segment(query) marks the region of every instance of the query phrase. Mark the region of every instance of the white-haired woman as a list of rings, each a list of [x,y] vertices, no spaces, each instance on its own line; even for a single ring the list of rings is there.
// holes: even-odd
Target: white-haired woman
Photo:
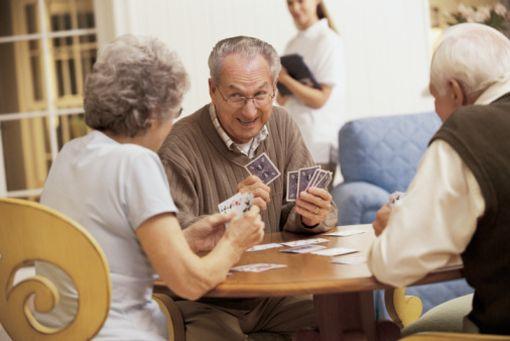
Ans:
[[[42,194],[41,202],[65,214],[80,223],[96,238],[106,255],[109,264],[112,287],[112,297],[109,315],[97,339],[162,340],[167,338],[165,319],[158,307],[151,299],[155,272],[176,295],[195,300],[224,280],[230,267],[238,261],[243,251],[261,240],[264,227],[256,207],[240,218],[232,220],[232,216],[215,215],[206,217],[182,231],[175,216],[177,209],[172,199],[163,167],[156,153],[171,129],[173,120],[179,113],[183,95],[188,88],[188,77],[179,59],[156,39],[124,36],[117,39],[103,50],[86,82],[85,91],[85,123],[94,130],[85,136],[71,141],[64,146],[53,164]],[[62,300],[51,314],[40,315],[41,321],[52,326],[60,326],[71,320],[77,307],[71,281],[63,272],[49,265],[38,263],[36,267],[38,272],[52,279],[61,292]],[[195,252],[212,250],[207,256],[199,257]],[[224,230],[224,224],[231,220],[229,230]]]

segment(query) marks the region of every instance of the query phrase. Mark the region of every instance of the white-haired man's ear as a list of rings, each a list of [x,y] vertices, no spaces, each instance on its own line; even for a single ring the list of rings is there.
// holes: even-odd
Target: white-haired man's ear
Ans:
[[[461,83],[454,79],[448,81],[448,86],[450,93],[450,95],[456,106],[458,107],[469,104],[468,101],[468,97],[463,88],[461,84]]]

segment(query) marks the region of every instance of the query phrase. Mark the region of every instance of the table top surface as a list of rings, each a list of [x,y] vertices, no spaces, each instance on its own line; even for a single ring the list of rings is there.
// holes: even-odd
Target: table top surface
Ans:
[[[336,264],[331,262],[332,257],[309,254],[293,254],[279,252],[287,246],[260,251],[245,252],[237,265],[257,263],[274,263],[287,265],[288,267],[260,272],[234,272],[222,283],[205,296],[212,297],[250,297],[340,293],[366,291],[390,287],[377,281],[372,275],[367,266],[366,262],[357,264]],[[285,232],[266,234],[263,243],[277,243],[301,239],[318,238],[324,238],[330,241],[319,244],[328,247],[344,247],[359,250],[359,252],[349,255],[339,256],[343,258],[366,256],[371,243],[375,237],[371,225],[339,226],[337,231],[352,229],[361,230],[365,233],[344,237],[336,237],[320,235],[299,235]],[[462,278],[462,267],[460,263],[437,271],[428,275],[415,284],[422,284]]]

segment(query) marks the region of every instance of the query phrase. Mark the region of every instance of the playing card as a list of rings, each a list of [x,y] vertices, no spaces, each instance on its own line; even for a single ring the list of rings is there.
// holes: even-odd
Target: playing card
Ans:
[[[331,262],[337,264],[351,265],[356,264],[361,264],[366,263],[366,257],[363,255],[348,255],[350,256],[346,256],[336,257],[331,259]]]
[[[245,167],[250,174],[255,175],[261,179],[264,184],[268,185],[273,181],[280,176],[280,172],[269,158],[265,152],[253,160],[246,165]]]
[[[353,253],[358,252],[358,250],[348,248],[340,247],[334,247],[332,248],[324,249],[312,252],[312,253],[316,255],[327,256],[336,256]]]
[[[306,188],[307,189],[311,187],[316,182],[318,178],[321,173],[321,171],[322,170],[318,169],[313,173],[312,177],[309,182]]]
[[[313,186],[317,188],[319,188],[326,189],[330,183],[332,179],[332,173],[328,171],[324,171],[324,173],[322,173],[322,177],[321,177],[315,182]]]
[[[243,193],[238,193],[228,199],[224,201],[218,205],[219,212],[223,214],[227,214],[232,211],[236,212],[236,217],[240,217],[243,213],[247,211],[252,207],[253,203],[253,194],[250,192],[241,192]]]
[[[309,253],[321,250],[321,249],[325,249],[325,246],[319,245],[302,245],[298,246],[282,250],[280,250],[280,252],[285,253],[295,253],[300,254]]]
[[[353,236],[351,235],[361,234],[365,233],[365,231],[357,230],[344,230],[340,231],[330,232],[322,235],[326,236],[343,237]]]
[[[299,196],[299,192],[300,193],[306,189],[316,170],[321,168],[319,167],[321,166],[312,166],[314,167],[303,168],[299,169],[298,180],[298,189],[297,196]]]
[[[267,244],[262,244],[256,245],[246,250],[247,252],[251,252],[264,250],[274,248],[282,247],[282,245],[277,243],[269,243]]]
[[[307,188],[313,187],[326,189],[330,182],[332,178],[332,173],[328,171],[320,169],[318,169],[315,173],[312,179],[308,185]]]
[[[287,173],[286,200],[290,202],[296,200],[297,196],[298,177],[299,171],[291,171]]]
[[[311,238],[313,239],[308,239],[298,240],[294,241],[286,242],[281,243],[281,244],[289,247],[293,247],[305,245],[319,244],[320,243],[328,242],[330,240],[323,238]]]
[[[238,272],[261,272],[273,269],[275,269],[287,267],[287,265],[283,264],[261,263],[252,263],[254,264],[249,264],[237,266],[230,269],[231,271]]]

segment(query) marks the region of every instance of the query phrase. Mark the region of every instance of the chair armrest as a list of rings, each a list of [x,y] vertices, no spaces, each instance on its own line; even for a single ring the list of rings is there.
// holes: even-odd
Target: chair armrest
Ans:
[[[423,304],[418,296],[405,295],[405,288],[392,288],[384,290],[385,305],[386,309],[392,320],[395,323],[401,328],[405,327],[421,317],[423,309]]]
[[[371,217],[367,217],[366,213],[370,211],[375,212],[387,202],[389,194],[387,191],[375,185],[365,182],[350,182],[340,184],[335,187],[332,192],[333,198],[338,209],[338,224],[341,225],[366,224],[371,222]]]
[[[185,330],[184,319],[178,307],[170,296],[162,293],[154,293],[153,298],[158,304],[161,310],[167,318],[168,334],[170,341],[185,341]]]
[[[404,341],[453,341],[457,340],[462,341],[486,341],[509,340],[510,338],[509,336],[501,335],[476,334],[466,333],[458,333],[436,332],[425,332],[423,333],[419,333],[408,336],[402,339]]]

